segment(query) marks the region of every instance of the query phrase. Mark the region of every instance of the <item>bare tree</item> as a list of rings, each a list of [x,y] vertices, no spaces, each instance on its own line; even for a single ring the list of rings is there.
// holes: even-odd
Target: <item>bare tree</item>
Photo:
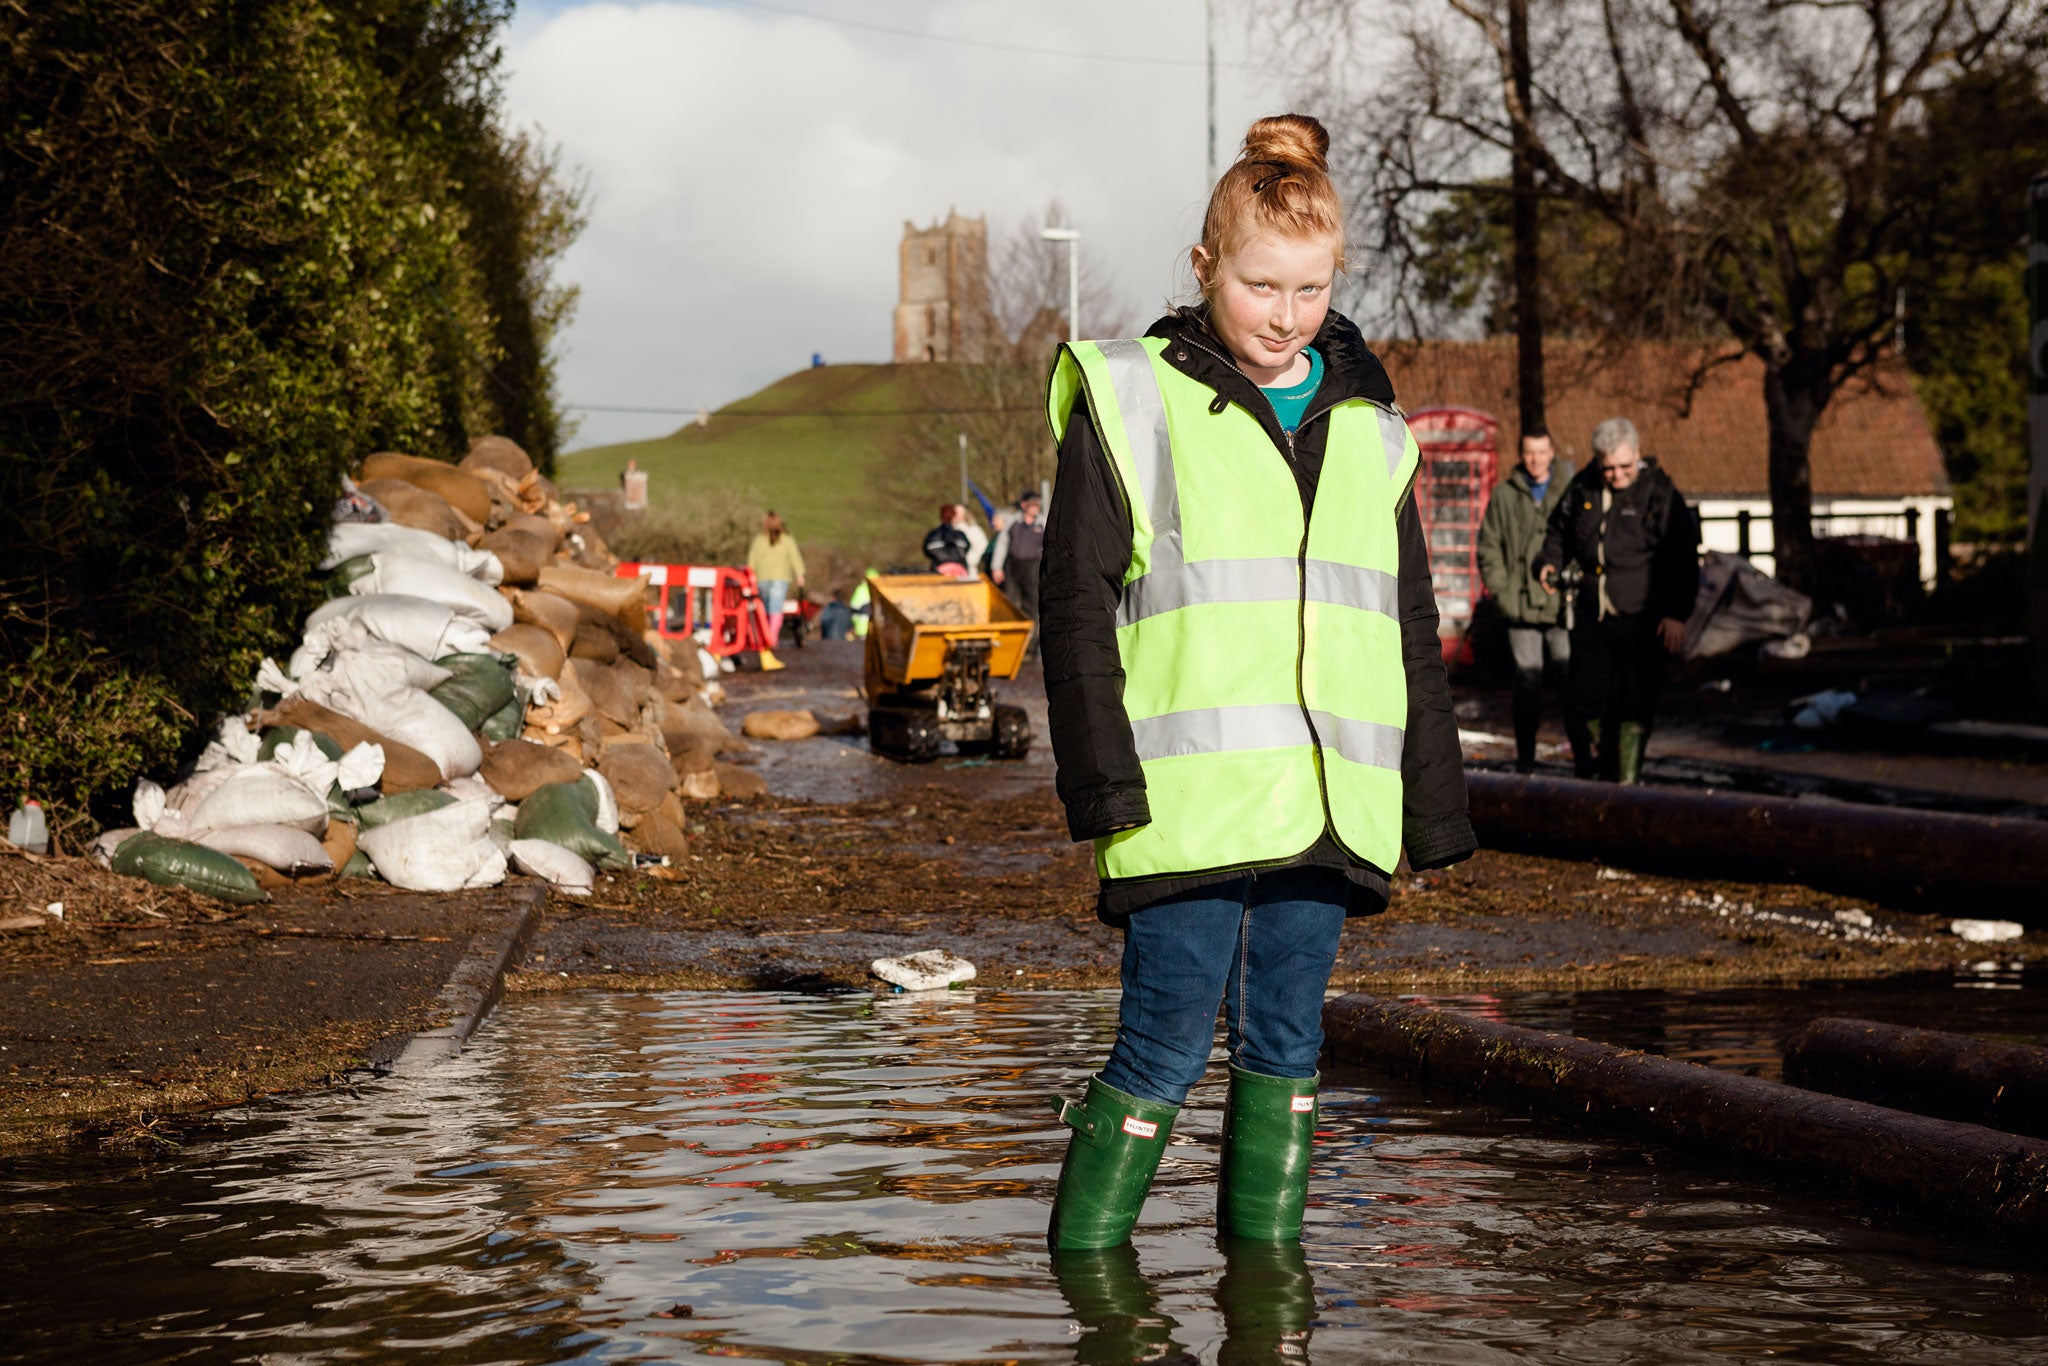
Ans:
[[[1530,97],[1522,99],[1506,0],[1416,0],[1400,26],[1399,56],[1340,122],[1352,130],[1343,166],[1369,222],[1368,237],[1395,267],[1379,291],[1390,312],[1419,331],[1422,319],[1400,296],[1418,257],[1417,228],[1451,194],[1497,194],[1516,147],[1524,148],[1540,195],[1609,223],[1617,235],[1608,284],[1637,307],[1613,319],[1617,330],[1698,327],[1707,346],[1698,370],[1751,353],[1763,362],[1773,529],[1780,576],[1810,584],[1813,552],[1809,452],[1813,429],[1835,393],[1868,372],[1886,349],[1915,219],[1940,207],[1900,203],[1894,192],[1893,149],[1920,116],[1923,100],[1990,55],[2041,30],[2040,0],[1555,0],[1532,9]],[[1356,37],[1366,10],[1350,0],[1295,0],[1289,16],[1294,37]],[[1325,67],[1324,93],[1339,89],[1343,71]]]

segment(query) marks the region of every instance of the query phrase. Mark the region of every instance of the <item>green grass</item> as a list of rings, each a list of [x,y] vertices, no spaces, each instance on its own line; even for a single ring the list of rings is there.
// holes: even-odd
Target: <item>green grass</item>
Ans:
[[[780,514],[805,550],[831,548],[852,558],[905,564],[919,559],[919,542],[935,519],[936,503],[958,493],[956,456],[949,424],[929,411],[960,402],[961,382],[950,366],[846,365],[802,369],[711,414],[708,427],[691,422],[667,437],[576,450],[558,459],[557,482],[566,491],[615,488],[628,458],[650,474],[651,513],[714,490],[737,490]]]

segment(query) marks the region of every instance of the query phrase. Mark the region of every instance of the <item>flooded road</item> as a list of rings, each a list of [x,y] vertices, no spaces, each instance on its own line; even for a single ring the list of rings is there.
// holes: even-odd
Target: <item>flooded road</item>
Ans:
[[[1357,1072],[1329,1077],[1303,1252],[1218,1250],[1211,1221],[1219,1084],[1196,1092],[1129,1254],[1050,1261],[1040,1240],[1062,1143],[1043,1097],[1076,1086],[1106,1051],[1115,1019],[1112,993],[953,993],[926,996],[588,993],[510,999],[464,1057],[428,1075],[231,1114],[179,1153],[144,1168],[90,1154],[17,1160],[0,1177],[0,1360],[34,1362],[678,1361],[717,1358],[803,1363],[1158,1360],[1713,1361],[1756,1359],[2005,1362],[2048,1356],[2048,1276],[2009,1250],[1772,1186],[1746,1174],[1477,1107],[1454,1106]],[[1777,1036],[1812,1013],[1857,1013],[2041,1042],[2048,1034],[2041,986],[1992,969],[1977,980],[1837,985],[1820,991],[1626,992],[1469,997],[1445,1005],[1735,1068],[1773,1071]]]

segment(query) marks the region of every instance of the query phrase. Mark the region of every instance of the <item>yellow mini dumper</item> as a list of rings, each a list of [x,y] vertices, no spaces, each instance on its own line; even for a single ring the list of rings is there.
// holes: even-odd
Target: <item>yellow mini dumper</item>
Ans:
[[[1024,709],[996,702],[989,680],[1016,676],[1035,626],[987,579],[961,580],[938,574],[875,575],[870,578],[872,623],[866,642],[864,690],[869,704],[868,734],[872,751],[904,762],[927,762],[939,756],[943,741],[952,740],[962,753],[1017,759],[1028,753],[1033,733]]]

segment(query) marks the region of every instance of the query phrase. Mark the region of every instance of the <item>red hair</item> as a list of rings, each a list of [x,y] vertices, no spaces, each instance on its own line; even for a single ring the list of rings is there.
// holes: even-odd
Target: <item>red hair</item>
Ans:
[[[1327,170],[1328,132],[1313,116],[1292,113],[1255,120],[1245,136],[1242,152],[1215,185],[1204,221],[1201,244],[1212,266],[1252,237],[1263,235],[1291,239],[1326,237],[1333,239],[1337,270],[1346,270],[1344,246],[1344,207]]]

